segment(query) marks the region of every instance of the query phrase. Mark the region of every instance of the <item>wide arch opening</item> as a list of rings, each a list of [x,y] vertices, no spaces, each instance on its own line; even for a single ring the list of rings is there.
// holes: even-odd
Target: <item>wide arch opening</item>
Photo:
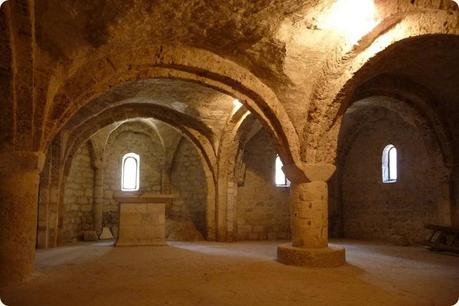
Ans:
[[[46,247],[60,245],[64,242],[62,215],[64,210],[63,201],[65,194],[64,190],[65,180],[71,169],[71,162],[80,146],[99,131],[116,122],[121,122],[135,118],[143,120],[152,120],[156,118],[170,126],[185,139],[182,143],[187,143],[186,150],[199,150],[193,153],[195,168],[200,168],[198,178],[193,183],[205,181],[205,185],[194,190],[203,193],[197,197],[200,206],[204,198],[205,208],[198,212],[188,212],[188,215],[199,215],[199,225],[188,223],[200,229],[193,231],[182,229],[182,235],[188,233],[196,238],[182,238],[186,239],[215,239],[215,150],[217,135],[234,107],[233,98],[220,93],[212,89],[193,83],[176,80],[154,80],[150,82],[129,83],[126,87],[114,89],[80,110],[67,124],[61,132],[54,140],[48,152],[50,163],[56,163],[48,168],[56,170],[43,180],[42,189],[47,191],[54,190],[58,195],[57,201],[51,203],[50,197],[42,197],[40,208],[46,207],[39,215],[45,216],[49,211],[49,203],[60,217],[57,223],[52,224],[54,219],[44,218],[39,226],[38,243],[39,247]],[[163,140],[170,138],[173,132],[166,132],[159,141],[164,151],[167,147]],[[172,188],[152,188],[153,192],[173,192]],[[170,159],[168,168],[172,169],[175,151],[169,154]],[[184,214],[174,213],[175,217],[185,221]],[[140,176],[139,189],[142,190],[142,169],[140,169]],[[171,234],[172,239],[182,239],[176,234]],[[140,167],[150,164],[143,159]],[[118,189],[120,180],[119,175],[116,180]],[[94,164],[100,163],[99,158],[95,158]],[[183,175],[192,179],[193,175]],[[185,198],[193,200],[192,195]],[[104,146],[98,145],[97,151]],[[63,156],[60,161],[58,156]],[[179,221],[178,226],[183,226]],[[168,182],[160,182],[164,185]]]
[[[332,235],[355,239],[376,240],[400,244],[415,244],[422,243],[426,237],[427,232],[424,228],[424,224],[450,224],[451,216],[448,199],[449,195],[447,185],[448,172],[438,139],[424,118],[414,109],[403,101],[381,96],[375,96],[355,102],[344,115],[338,142],[337,171],[331,183],[330,224]]]
[[[63,190],[63,243],[73,242],[88,239],[94,229],[99,236],[103,229],[117,239],[119,235],[120,217],[120,205],[114,197],[121,192],[137,193],[174,194],[174,199],[165,209],[166,239],[176,241],[203,240],[208,238],[208,209],[211,204],[207,177],[212,175],[203,168],[207,165],[195,145],[178,130],[158,120],[142,118],[136,118],[108,125],[99,130],[80,146],[71,159],[68,174],[65,178]],[[137,182],[125,190],[120,183],[125,179],[126,163],[130,158],[133,162],[133,177]]]

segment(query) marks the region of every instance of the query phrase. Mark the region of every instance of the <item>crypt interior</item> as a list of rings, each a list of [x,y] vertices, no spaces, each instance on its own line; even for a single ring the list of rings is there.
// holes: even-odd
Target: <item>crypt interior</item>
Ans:
[[[441,0],[243,0],[232,1],[124,0],[7,0],[0,7],[0,300],[8,306],[139,305],[453,305],[459,299],[459,199],[459,1]],[[434,227],[454,233],[443,240],[448,249],[425,247],[429,239],[440,239],[443,232],[432,233]]]

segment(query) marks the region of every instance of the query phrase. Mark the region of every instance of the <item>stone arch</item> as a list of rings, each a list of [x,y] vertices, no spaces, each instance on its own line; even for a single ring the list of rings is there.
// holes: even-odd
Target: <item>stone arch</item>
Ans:
[[[217,218],[219,226],[217,233],[219,240],[233,240],[234,218],[236,206],[235,203],[235,198],[237,190],[237,186],[234,186],[235,164],[239,146],[238,134],[243,123],[250,117],[250,113],[245,107],[241,107],[231,116],[226,124],[221,137],[221,140],[218,152],[218,183],[217,187],[218,195],[218,203]]]
[[[121,133],[126,132],[122,130],[130,123],[137,122],[146,127],[146,131],[135,131],[138,133],[143,134],[150,138],[151,138],[152,141],[158,140],[161,145],[163,155],[164,153],[164,144],[161,137],[156,129],[153,124],[149,124],[145,121],[141,119],[137,119],[132,119],[126,120],[122,122],[109,132],[107,136],[107,139],[104,145],[104,150],[106,149],[105,148],[108,144],[108,140],[112,137],[116,138]]]
[[[243,103],[259,118],[272,134],[279,151],[287,162],[293,164],[300,161],[298,136],[286,112],[273,91],[247,70],[232,62],[207,51],[197,49],[149,44],[134,50],[127,48],[110,53],[104,49],[98,50],[94,56],[78,69],[49,100],[45,112],[45,125],[43,134],[42,149],[46,147],[50,140],[79,109],[100,94],[127,81],[134,80],[160,78],[168,78],[179,79],[198,83],[204,86],[210,87],[239,99]],[[92,74],[87,71],[93,71],[95,66],[99,70]]]
[[[68,127],[69,132],[66,138],[74,140],[69,142],[65,151],[64,156],[62,178],[68,174],[74,155],[80,146],[84,143],[95,133],[99,130],[117,121],[125,121],[134,118],[154,118],[163,122],[169,125],[183,134],[195,147],[201,160],[204,173],[207,184],[207,236],[209,240],[215,240],[216,222],[215,216],[216,206],[215,176],[216,158],[211,142],[208,137],[212,138],[212,132],[204,124],[189,116],[160,105],[133,103],[126,103],[105,110],[101,113],[82,122],[78,125]],[[121,125],[108,133],[107,140]],[[60,184],[61,194],[62,194],[66,184]],[[150,127],[153,133],[158,133],[157,129]],[[63,213],[62,208],[58,212]]]
[[[402,201],[413,215],[423,210],[431,219],[423,222],[445,222],[452,216],[449,199],[450,192],[448,189],[450,172],[445,162],[443,150],[436,134],[427,118],[418,112],[414,106],[391,97],[372,95],[356,102],[349,108],[343,120],[338,139],[337,156],[336,160],[337,170],[330,184],[331,189],[330,214],[330,228],[333,235],[340,237],[348,234],[347,229],[360,227],[356,232],[362,234],[361,238],[371,238],[364,235],[372,235],[371,226],[359,224],[359,220],[367,220],[381,213],[385,203],[397,203],[395,193],[403,191],[406,199]],[[399,175],[396,185],[384,184],[381,170],[383,149],[389,144],[394,145],[399,151]],[[420,237],[416,233],[422,233],[422,222],[416,224],[417,230],[412,230],[412,235],[405,232],[396,239],[396,235],[391,238],[389,227],[380,227],[382,235],[379,239],[392,239],[396,243],[413,243],[412,237]],[[394,220],[397,215],[396,210],[401,215],[400,206],[387,204],[392,208],[385,217]],[[416,199],[416,187],[421,192],[427,190],[425,194]],[[355,193],[359,188],[366,191],[366,195]],[[398,132],[401,126],[407,129],[402,133]],[[400,223],[393,228],[401,229]],[[356,236],[346,236],[346,238],[359,238]],[[421,175],[428,173],[428,177]],[[430,200],[420,201],[425,198]],[[410,227],[416,222],[411,222]]]
[[[432,95],[429,90],[420,85],[400,76],[390,75],[381,75],[361,85],[355,92],[353,100],[357,101],[376,96],[385,96],[403,102],[398,105],[396,105],[394,111],[399,111],[403,117],[411,117],[413,122],[416,122],[419,128],[427,129],[438,144],[442,154],[445,165],[449,166],[454,163],[454,155],[451,141],[452,137],[444,121],[435,110],[432,106],[436,99]],[[413,119],[418,115],[419,119]]]
[[[406,13],[383,20],[375,29],[361,40],[359,44],[350,49],[338,48],[326,62],[320,76],[315,84],[307,116],[309,121],[304,129],[302,138],[305,144],[302,153],[303,159],[309,162],[320,162],[328,154],[332,154],[332,161],[336,146],[332,144],[329,148],[323,148],[323,140],[331,141],[326,133],[336,134],[336,130],[343,114],[352,101],[353,92],[365,78],[361,76],[386,48],[396,46],[400,44],[419,37],[453,35],[458,34],[457,25],[458,11],[447,11],[431,10],[426,12]]]
[[[213,173],[216,162],[214,150],[208,138],[211,137],[211,131],[204,125],[192,117],[162,106],[149,104],[129,103],[113,107],[104,111],[96,116],[91,118],[72,128],[68,138],[74,140],[68,144],[65,154],[65,160],[72,156],[79,146],[98,130],[114,122],[135,118],[154,118],[164,122],[176,128],[190,139],[197,147],[198,151],[202,153],[204,159]]]
[[[158,132],[154,127],[154,124],[150,124],[146,119],[140,118],[133,118],[120,122],[112,129],[108,133],[103,144],[103,160],[105,161],[104,166],[106,165],[106,160],[105,156],[107,152],[118,140],[124,133],[133,133],[142,135],[148,138],[155,146],[159,147],[159,154],[157,154],[159,160],[159,164],[157,165],[161,170],[164,166],[165,160],[165,148],[163,143],[161,137]],[[133,125],[136,125],[133,130],[131,127]]]
[[[337,160],[345,156],[347,151],[349,150],[359,133],[363,130],[370,120],[373,121],[381,120],[382,114],[376,112],[377,109],[383,109],[395,113],[399,119],[408,125],[412,126],[421,131],[425,131],[427,137],[423,139],[424,143],[427,145],[434,142],[439,151],[441,156],[444,157],[442,149],[434,130],[431,127],[428,120],[423,116],[412,106],[402,101],[399,101],[393,97],[380,95],[373,95],[358,100],[348,109],[352,114],[357,113],[352,123],[347,125],[345,130],[341,129],[340,134],[344,134],[348,135],[346,139],[340,138],[346,142],[340,144],[337,156]],[[367,107],[368,109],[368,113],[363,110]],[[363,122],[365,118],[367,121]]]
[[[241,107],[231,115],[226,124],[222,134],[218,154],[218,205],[217,218],[219,221],[219,239],[222,240],[232,241],[236,240],[237,205],[238,183],[240,172],[245,171],[242,159],[244,154],[244,149],[246,145],[263,127],[256,118],[245,107]]]
[[[431,104],[435,104],[435,99],[426,88],[407,79],[399,76],[391,75],[381,75],[368,81],[355,89],[349,101],[351,101],[346,110],[356,102],[374,97],[382,96],[398,102],[398,105],[386,106],[386,108],[391,108],[402,117],[413,118],[412,121],[416,121],[417,128],[428,129],[430,134],[434,136],[435,140],[440,148],[444,161],[446,165],[452,165],[454,162],[453,146],[451,141],[452,137],[449,132],[444,121],[433,108]],[[340,133],[342,120],[343,113],[319,144],[318,148],[321,153],[320,158],[326,160],[331,163],[334,163],[337,155],[338,137]]]

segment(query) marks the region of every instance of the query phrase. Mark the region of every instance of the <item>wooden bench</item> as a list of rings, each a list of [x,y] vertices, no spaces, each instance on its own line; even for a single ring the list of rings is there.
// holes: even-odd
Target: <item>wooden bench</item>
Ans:
[[[426,224],[425,228],[432,231],[430,237],[425,241],[424,245],[428,248],[433,251],[444,251],[458,253],[459,255],[459,228],[455,227],[434,225],[432,224]]]

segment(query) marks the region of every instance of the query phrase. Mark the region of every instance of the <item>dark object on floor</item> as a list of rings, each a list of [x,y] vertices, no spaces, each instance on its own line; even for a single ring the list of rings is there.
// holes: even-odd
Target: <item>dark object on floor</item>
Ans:
[[[433,251],[444,251],[458,253],[459,255],[459,228],[455,227],[445,226],[441,226],[428,224],[424,227],[432,232],[429,238],[424,244],[428,248]]]

